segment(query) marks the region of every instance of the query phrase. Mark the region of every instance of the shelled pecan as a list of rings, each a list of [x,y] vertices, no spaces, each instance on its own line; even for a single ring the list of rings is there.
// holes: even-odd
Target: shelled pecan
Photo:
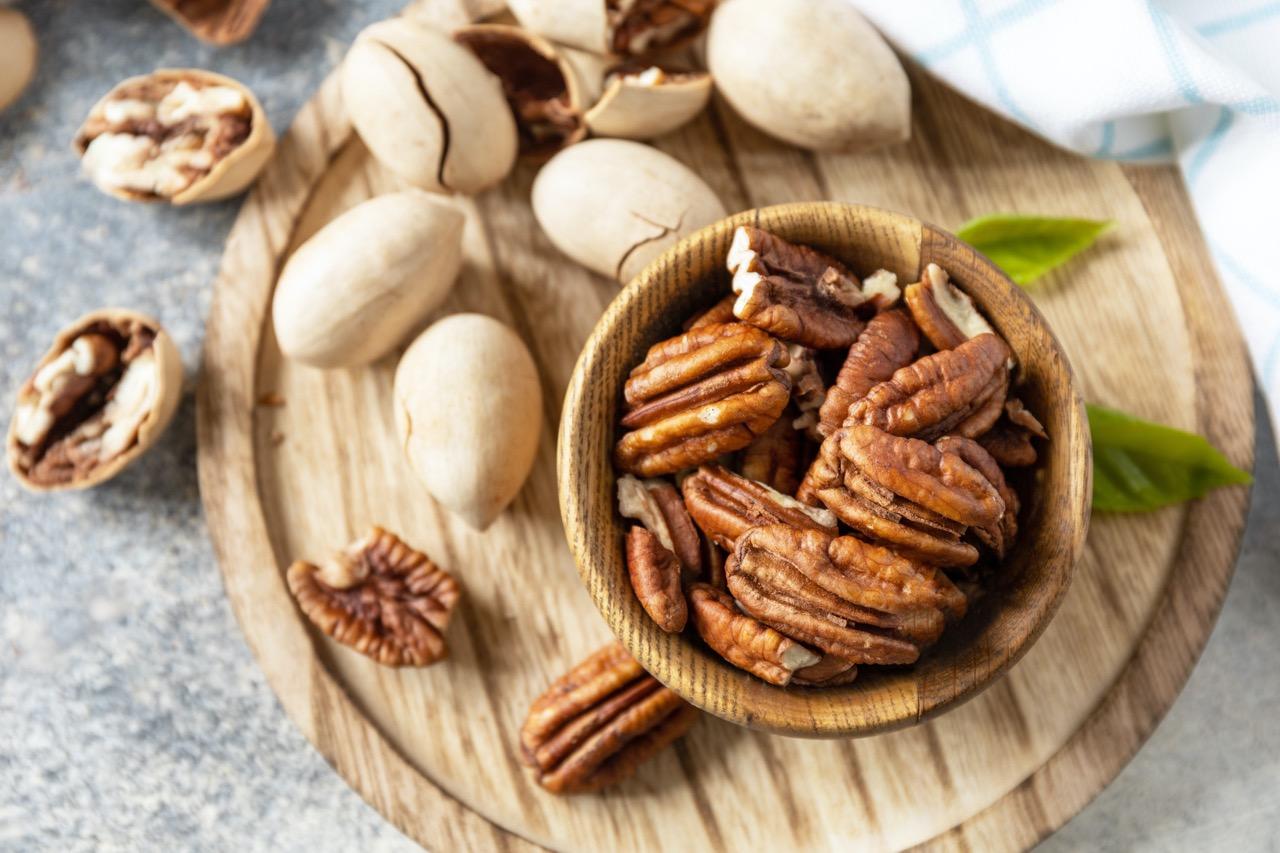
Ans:
[[[617,492],[620,515],[639,522],[656,537],[659,543],[677,558],[684,574],[690,577],[698,577],[702,571],[701,544],[699,534],[685,507],[683,498],[674,486],[663,480],[640,480],[628,474],[618,479]]]
[[[824,687],[846,685],[852,683],[856,678],[859,671],[857,665],[851,661],[825,653],[818,662],[795,672],[791,682],[801,686]]]
[[[706,465],[684,480],[682,487],[686,505],[695,522],[712,541],[731,551],[739,537],[749,529],[763,525],[786,524],[797,528],[825,530],[833,533],[837,528],[836,516],[826,509],[808,506],[763,484],[738,475],[718,465]]]
[[[990,453],[974,440],[957,436],[946,436],[935,442],[935,447],[944,453],[954,454],[982,475],[995,489],[1004,503],[1004,511],[997,522],[973,528],[974,532],[981,542],[991,549],[997,558],[1002,560],[1016,539],[1018,528],[1018,514],[1020,510],[1020,501],[1016,492],[1007,484],[998,462]]]
[[[994,329],[978,310],[969,295],[955,287],[950,281],[949,275],[938,265],[931,263],[926,266],[920,282],[906,286],[904,300],[916,323],[929,341],[939,350],[952,349],[981,334],[994,333]]]
[[[739,611],[730,595],[707,584],[693,584],[689,590],[689,602],[698,633],[711,648],[732,664],[772,684],[786,686],[796,672],[816,666],[820,661],[818,655],[766,625]]]
[[[850,406],[862,398],[876,385],[892,378],[897,370],[911,363],[919,347],[919,336],[915,326],[907,313],[898,309],[880,313],[872,319],[850,348],[834,384],[828,389],[826,398],[821,408],[819,430],[822,435],[829,435],[841,425],[849,413]]]
[[[620,422],[625,431],[615,448],[615,462],[624,472],[645,476],[656,476],[695,466],[746,446],[778,419],[790,396],[790,378],[784,371],[789,359],[786,349],[768,334],[744,323],[703,325],[654,346],[626,382],[624,393],[628,409]]]
[[[320,630],[380,663],[389,666],[426,666],[447,657],[445,634],[453,609],[462,593],[455,579],[426,556],[384,529],[374,526],[366,536],[352,543],[323,568],[304,561],[295,561],[287,571],[287,583],[301,610]]]
[[[850,407],[849,418],[899,436],[913,436],[927,441],[953,431],[974,415],[983,417],[995,399],[1001,406],[1008,386],[1010,351],[1004,341],[994,334],[982,334],[955,348],[934,353],[896,371],[891,378],[876,385]],[[961,433],[974,438],[982,433],[968,430]]]
[[[645,611],[662,630],[669,633],[677,633],[684,628],[687,617],[687,608],[681,585],[681,567],[674,554],[659,541],[656,536],[644,527],[638,525],[632,527],[626,537],[626,560],[632,588]]]
[[[822,435],[819,430],[819,414],[827,395],[827,388],[817,363],[815,350],[794,344],[789,347],[790,361],[786,370],[792,378],[792,399],[798,415],[790,422],[794,429],[802,431],[815,441],[821,441]]]
[[[691,317],[682,327],[686,331],[706,325],[737,322],[732,309],[737,297],[731,293],[707,309]]]
[[[865,325],[858,308],[869,301],[856,276],[836,259],[808,247],[794,244],[760,229],[741,225],[736,231],[727,258],[727,266],[733,276],[732,287],[738,296],[733,313],[740,319],[764,329],[786,341],[820,349],[848,347]]]
[[[1006,400],[1004,407],[1005,414],[1011,423],[1023,429],[1031,435],[1038,438],[1047,440],[1049,436],[1043,425],[1026,407],[1022,400],[1016,397],[1012,397]]]
[[[786,413],[765,432],[739,454],[738,468],[744,477],[760,482],[784,494],[794,494],[800,483],[800,471],[805,437],[793,427]]]
[[[522,759],[534,770],[537,782],[550,792],[565,794],[592,792],[631,776],[638,766],[687,732],[698,716],[697,711],[646,673],[618,642],[602,647],[551,685],[532,705],[520,735]]]

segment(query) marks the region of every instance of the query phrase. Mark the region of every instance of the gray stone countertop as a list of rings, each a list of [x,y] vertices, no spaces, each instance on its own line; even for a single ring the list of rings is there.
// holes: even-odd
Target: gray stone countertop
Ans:
[[[412,850],[413,845],[351,791],[288,721],[252,659],[231,614],[204,527],[197,489],[192,389],[212,281],[237,202],[180,210],[115,202],[82,181],[67,145],[88,107],[117,80],[161,66],[196,66],[221,71],[245,82],[259,94],[276,129],[283,129],[362,25],[395,12],[404,0],[276,0],[251,41],[225,50],[203,46],[140,0],[33,0],[19,5],[33,18],[43,50],[37,79],[22,101],[0,117],[0,385],[6,403],[59,327],[86,310],[107,305],[131,306],[161,317],[183,351],[189,387],[174,424],[150,455],[114,481],[87,494],[35,497],[23,493],[8,474],[0,476],[0,850]],[[1278,850],[1280,843],[1280,477],[1270,430],[1263,424],[1249,532],[1221,620],[1187,688],[1153,738],[1107,791],[1042,847],[1048,850]]]

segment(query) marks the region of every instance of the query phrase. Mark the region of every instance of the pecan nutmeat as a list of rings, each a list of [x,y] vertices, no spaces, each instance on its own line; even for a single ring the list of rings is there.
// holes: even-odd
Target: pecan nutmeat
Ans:
[[[851,347],[834,384],[828,389],[826,398],[821,408],[819,430],[822,435],[830,435],[844,422],[852,405],[865,396],[876,385],[892,378],[897,370],[911,363],[919,347],[919,335],[914,324],[906,313],[899,309],[880,313],[870,321]]]
[[[638,766],[687,732],[699,713],[645,672],[617,641],[601,648],[552,684],[532,705],[520,735],[522,759],[534,770],[536,781],[551,793],[568,794],[592,792],[631,776]]]
[[[1020,503],[1017,493],[1007,484],[998,462],[984,447],[974,440],[957,436],[945,436],[934,443],[939,451],[956,455],[990,482],[1002,499],[1005,509],[998,521],[984,526],[976,526],[973,531],[979,539],[992,550],[997,559],[1003,559],[1016,540]]]
[[[638,525],[632,527],[626,537],[626,561],[633,590],[645,611],[664,632],[677,633],[684,629],[687,617],[687,608],[681,585],[680,565],[673,553],[661,544],[650,530]]]
[[[641,481],[630,475],[624,475],[618,479],[617,488],[619,512],[623,516],[640,522],[661,544],[677,558],[684,574],[690,577],[700,576],[702,570],[702,561],[700,537],[685,507],[683,499],[676,488],[664,480],[653,479]]]
[[[856,663],[825,653],[818,662],[795,672],[791,682],[801,686],[824,687],[847,685],[856,680],[858,669]]]
[[[792,378],[792,399],[799,414],[791,422],[792,428],[802,431],[815,441],[820,441],[822,437],[819,427],[819,414],[827,395],[827,387],[818,367],[815,350],[794,344],[789,347],[790,361],[786,370]]]
[[[926,267],[919,282],[907,286],[904,292],[904,300],[919,328],[937,350],[955,349],[966,341],[981,334],[994,332],[993,328],[977,309],[970,296],[953,285],[947,273],[936,264],[930,263]]]
[[[643,363],[633,370],[623,389],[628,408],[620,423],[625,431],[615,447],[615,463],[626,473],[652,477],[695,466],[746,446],[776,421],[790,397],[790,378],[784,371],[789,357],[783,345],[762,331],[743,323],[701,326],[652,347]]]
[[[300,608],[321,631],[385,666],[426,666],[447,657],[445,634],[452,612],[462,593],[455,579],[424,554],[410,547],[393,534],[375,525],[366,536],[352,543],[323,568],[304,561],[295,561],[287,571],[287,583]]]
[[[738,538],[749,529],[763,525],[786,524],[799,528],[824,530],[834,533],[837,528],[836,516],[826,509],[806,505],[763,484],[738,475],[718,465],[707,465],[685,479],[682,485],[686,505],[696,524],[717,545],[732,551]]]
[[[693,584],[689,591],[689,600],[698,633],[707,644],[727,661],[771,684],[786,686],[796,672],[819,664],[819,656],[766,625],[739,611],[730,595],[707,584]]]
[[[803,435],[794,428],[785,415],[739,454],[738,467],[743,477],[762,483],[777,491],[787,495],[794,494],[800,483],[800,471],[805,441]]]
[[[707,309],[691,317],[683,326],[685,331],[704,326],[713,324],[732,323],[737,321],[733,311],[733,306],[736,300],[736,296],[729,294]]]

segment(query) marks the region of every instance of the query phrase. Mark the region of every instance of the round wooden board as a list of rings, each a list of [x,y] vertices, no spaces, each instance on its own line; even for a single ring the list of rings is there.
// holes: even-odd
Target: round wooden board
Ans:
[[[394,437],[390,401],[394,357],[365,370],[322,372],[283,361],[270,329],[269,307],[276,274],[290,250],[345,208],[397,185],[350,132],[332,76],[299,116],[241,213],[229,239],[209,318],[198,413],[200,482],[208,522],[232,604],[249,643],[291,718],[352,786],[409,836],[432,849],[751,849],[767,838],[778,849],[1026,848],[1066,821],[1116,775],[1172,703],[1206,641],[1229,580],[1246,513],[1247,490],[1221,490],[1194,504],[1136,517],[1096,516],[1072,589],[1048,631],[1002,681],[968,704],[923,726],[856,741],[803,741],[748,731],[709,717],[631,781],[599,796],[556,799],[531,784],[518,761],[515,736],[530,701],[548,682],[609,637],[571,562],[557,512],[554,441],[560,404],[578,349],[617,288],[560,257],[537,228],[527,202],[535,167],[522,165],[502,186],[479,197],[453,201],[468,214],[467,265],[443,314],[469,309],[492,314],[517,329],[539,361],[545,399],[540,452],[531,479],[510,510],[485,534],[475,534],[439,509],[407,468]],[[1049,147],[913,71],[915,114],[911,144],[869,154],[815,156],[777,144],[740,122],[724,105],[657,145],[703,175],[731,209],[826,197],[902,210],[947,227],[982,213],[1010,210],[1115,219],[1117,227],[1100,245],[1039,286],[1035,297],[1068,352],[1088,398],[1206,435],[1239,466],[1251,466],[1253,431],[1251,382],[1244,351],[1176,172],[1079,159]],[[449,634],[449,661],[424,670],[387,670],[313,632],[293,606],[282,575],[294,557],[321,558],[376,521],[396,531],[456,573],[467,592]],[[282,407],[263,404],[269,392],[284,398]]]

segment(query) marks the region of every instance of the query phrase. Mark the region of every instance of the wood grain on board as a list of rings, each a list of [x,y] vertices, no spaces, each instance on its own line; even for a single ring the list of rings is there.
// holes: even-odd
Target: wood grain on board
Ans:
[[[763,839],[794,849],[888,849],[914,845],[992,850],[1025,848],[1071,817],[1119,771],[1171,704],[1207,638],[1229,579],[1247,505],[1245,489],[1221,490],[1196,503],[1139,516],[1096,516],[1070,591],[1052,624],[1024,659],[984,695],[924,725],[857,741],[805,741],[757,733],[705,717],[686,739],[644,768],[635,779],[599,796],[556,799],[532,785],[518,762],[515,736],[529,703],[547,683],[610,636],[575,572],[559,522],[554,458],[560,401],[581,344],[618,288],[561,258],[538,230],[527,203],[535,167],[523,165],[501,186],[474,199],[453,200],[467,214],[466,267],[442,315],[466,309],[491,314],[515,327],[539,360],[545,403],[540,450],[531,479],[509,511],[482,536],[448,517],[417,482],[399,452],[389,409],[394,357],[360,370],[324,372],[284,362],[272,337],[268,309],[275,278],[289,251],[344,208],[399,186],[350,133],[332,76],[299,115],[228,238],[208,325],[198,412],[201,491],[227,591],[244,633],[287,712],[336,769],[393,824],[431,849],[748,849]],[[830,198],[901,210],[948,228],[978,214],[1007,210],[1115,219],[1118,225],[1098,246],[1043,282],[1034,295],[1071,360],[1086,398],[1204,434],[1242,468],[1251,465],[1253,426],[1250,379],[1242,346],[1176,172],[1081,160],[1040,142],[915,73],[915,118],[910,144],[867,154],[812,156],[770,141],[717,103],[707,116],[656,144],[702,174],[732,210],[796,200]],[[467,592],[449,632],[451,658],[425,670],[387,670],[313,632],[291,603],[282,574],[293,557],[321,558],[376,521],[396,531],[458,575]],[[267,391],[281,395],[283,407],[257,405]]]

